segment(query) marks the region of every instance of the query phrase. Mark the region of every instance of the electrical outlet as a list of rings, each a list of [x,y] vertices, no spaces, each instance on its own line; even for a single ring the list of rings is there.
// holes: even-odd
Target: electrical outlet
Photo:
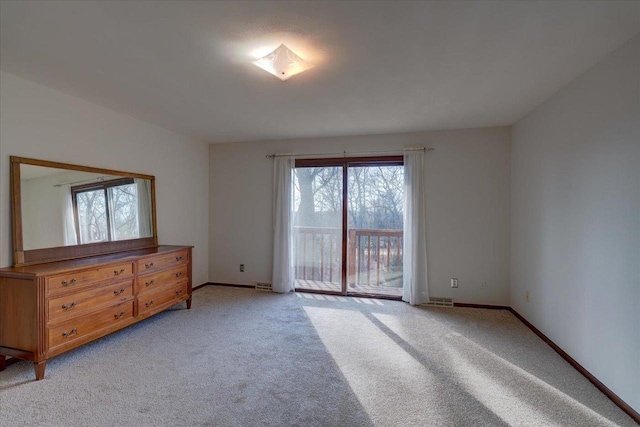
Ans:
[[[458,279],[456,278],[452,278],[451,281],[451,287],[454,288],[458,288]]]
[[[529,291],[527,291],[525,296],[527,304],[530,300],[530,295]]]
[[[245,270],[245,264],[240,264],[239,270],[241,271],[239,272],[244,272]]]
[[[481,284],[481,289],[486,289],[487,285],[487,282],[485,281],[484,280]]]

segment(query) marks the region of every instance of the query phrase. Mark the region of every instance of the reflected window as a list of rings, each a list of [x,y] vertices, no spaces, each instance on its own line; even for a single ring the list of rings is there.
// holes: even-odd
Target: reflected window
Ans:
[[[71,188],[73,198],[76,232],[79,244],[83,244],[119,240],[135,239],[139,237],[137,186],[132,178],[119,179],[77,186]]]

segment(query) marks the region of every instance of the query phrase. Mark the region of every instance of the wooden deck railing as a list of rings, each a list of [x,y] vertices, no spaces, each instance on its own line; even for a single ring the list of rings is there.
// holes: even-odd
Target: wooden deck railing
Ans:
[[[341,231],[339,228],[327,227],[314,227],[294,226],[294,246],[296,253],[294,257],[296,262],[295,267],[295,274],[296,280],[306,280],[326,282],[340,284],[341,280]]]
[[[347,253],[348,267],[348,284],[353,284],[373,286],[402,287],[402,256],[403,230],[350,229],[348,235]],[[295,275],[297,280],[327,282],[340,284],[341,278],[341,229],[329,227],[311,227],[295,226],[294,232],[296,256]]]
[[[402,274],[403,230],[350,229],[348,241],[348,283],[364,284],[372,286],[402,287]]]

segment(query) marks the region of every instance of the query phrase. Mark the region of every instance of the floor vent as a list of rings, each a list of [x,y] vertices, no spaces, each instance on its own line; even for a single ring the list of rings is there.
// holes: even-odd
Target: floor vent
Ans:
[[[261,291],[272,291],[272,284],[270,283],[265,283],[257,282],[255,288],[256,290]]]
[[[453,307],[453,302],[452,298],[443,298],[431,297],[429,302],[425,305],[431,306],[446,307]]]

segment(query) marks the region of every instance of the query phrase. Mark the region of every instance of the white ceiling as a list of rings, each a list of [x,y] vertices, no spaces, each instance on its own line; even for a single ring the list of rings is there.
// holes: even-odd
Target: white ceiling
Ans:
[[[208,142],[224,142],[511,125],[640,30],[640,2],[591,1],[549,2],[441,2],[237,2],[175,1],[162,2],[54,1],[2,1],[0,12],[0,67],[5,71],[35,81],[104,106]],[[276,47],[283,42],[317,67],[283,82],[251,64],[253,50]]]

